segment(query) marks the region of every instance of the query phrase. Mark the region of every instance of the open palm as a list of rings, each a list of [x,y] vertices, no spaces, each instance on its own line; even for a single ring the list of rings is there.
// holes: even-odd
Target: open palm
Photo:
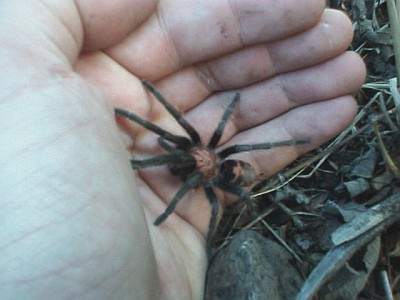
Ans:
[[[189,192],[166,222],[157,227],[152,224],[182,183],[164,168],[147,169],[136,173],[130,169],[129,160],[151,156],[161,151],[154,134],[133,123],[114,119],[113,106],[124,107],[176,134],[185,134],[183,130],[142,87],[140,78],[151,80],[199,132],[203,142],[207,142],[235,92],[241,92],[241,100],[226,127],[219,147],[240,143],[256,143],[305,138],[310,139],[310,144],[241,154],[240,158],[252,164],[258,173],[267,178],[305,152],[332,138],[350,123],[356,111],[356,105],[351,95],[364,80],[364,67],[358,56],[345,51],[351,39],[351,24],[342,13],[323,9],[324,1],[242,1],[150,1],[146,0],[90,1],[43,1],[26,2],[13,1],[0,7],[3,49],[1,61],[2,74],[0,131],[2,135],[1,164],[0,188],[4,191],[0,218],[3,223],[0,230],[1,252],[0,299],[17,299],[29,295],[30,299],[68,298],[93,299],[198,299],[202,297],[207,261],[203,244],[211,212],[208,202],[201,189]],[[236,199],[219,191],[222,207]],[[19,18],[5,18],[12,14]]]

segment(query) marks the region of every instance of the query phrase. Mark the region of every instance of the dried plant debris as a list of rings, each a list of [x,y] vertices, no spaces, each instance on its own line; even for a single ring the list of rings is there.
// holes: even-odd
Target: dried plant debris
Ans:
[[[352,177],[365,178],[371,178],[373,177],[373,173],[376,165],[377,159],[377,151],[375,147],[371,147],[371,148],[359,157],[354,160],[350,173]]]
[[[248,215],[245,203],[239,203],[226,210],[217,234],[220,251],[210,265],[208,274],[206,299],[303,299],[356,299],[369,300],[400,299],[400,100],[393,49],[387,10],[385,1],[363,0],[338,0],[330,2],[338,8],[345,10],[351,18],[356,32],[352,48],[364,57],[368,70],[368,78],[357,98],[359,105],[359,111],[353,123],[336,138],[286,169],[273,178],[263,182],[253,190],[253,208],[255,214]],[[291,298],[285,298],[287,273],[296,284],[291,285]],[[275,272],[275,264],[277,260],[285,272]],[[278,248],[280,253],[272,255],[269,250]],[[249,275],[254,285],[245,281]],[[273,291],[265,291],[263,285]],[[253,236],[257,231],[257,239]]]
[[[380,238],[376,237],[373,241],[369,243],[365,249],[360,249],[358,253],[353,258],[351,257],[359,247],[355,242],[353,245],[349,244],[344,245],[334,248],[327,253],[318,265],[313,271],[303,286],[300,292],[295,299],[298,300],[307,300],[318,294],[318,299],[330,300],[331,299],[355,299],[363,288],[378,259],[380,244]]]
[[[372,0],[353,0],[350,12],[354,23],[355,32],[353,44],[354,50],[358,50],[363,56],[368,67],[369,74],[372,76],[377,76],[388,79],[394,77],[396,74],[396,69],[394,65],[394,54],[390,32],[387,22],[383,15],[385,14],[384,10],[385,6],[377,6],[376,1]]]
[[[335,246],[338,246],[346,242],[356,238],[374,228],[384,223],[386,227],[391,226],[393,222],[400,220],[400,193],[397,193],[389,198],[361,213],[357,215],[349,222],[343,225],[332,234],[332,241]]]
[[[375,236],[379,233],[400,220],[400,193],[397,193],[386,200],[382,203],[362,213],[350,222],[337,229],[332,235],[332,239],[334,246],[323,258],[309,276],[296,299],[301,300],[312,299],[313,296],[317,294],[321,287],[329,281],[329,279],[341,274],[339,270],[351,259],[357,258],[354,254],[367,243],[373,239],[368,245],[363,259],[364,265],[363,269],[366,276],[369,274],[376,263],[378,258],[380,243],[380,238]],[[332,294],[323,297],[322,299],[354,299],[360,291],[355,287],[359,287],[360,277],[354,277],[354,281],[349,285],[348,289],[354,289],[355,294],[350,297],[349,290],[345,289],[346,296],[334,297],[332,298]],[[338,289],[337,283],[344,278],[336,278],[334,286]],[[335,289],[335,295],[339,292]],[[364,281],[363,287],[366,281],[366,277]]]

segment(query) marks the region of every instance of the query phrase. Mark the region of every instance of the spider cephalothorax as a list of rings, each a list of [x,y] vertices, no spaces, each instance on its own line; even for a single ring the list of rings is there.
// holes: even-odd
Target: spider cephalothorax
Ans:
[[[207,145],[202,144],[199,134],[165,98],[156,89],[149,81],[142,81],[143,84],[170,113],[188,134],[189,138],[171,133],[144,119],[133,113],[120,108],[115,108],[116,114],[127,118],[139,124],[145,128],[159,135],[158,141],[160,145],[168,153],[142,160],[131,160],[132,169],[138,169],[161,165],[167,165],[172,175],[181,177],[184,182],[171,201],[164,212],[155,220],[154,225],[161,225],[174,210],[177,204],[188,190],[202,186],[211,204],[211,216],[206,243],[207,254],[211,257],[211,239],[216,228],[218,212],[218,200],[212,186],[217,187],[225,191],[236,195],[248,202],[250,198],[250,194],[241,188],[251,185],[259,179],[258,175],[250,164],[239,160],[225,159],[230,155],[241,152],[270,149],[276,147],[309,143],[305,140],[288,140],[270,143],[250,144],[237,144],[218,151],[215,149],[221,137],[226,124],[240,98],[240,94],[236,93],[232,101],[226,109],[210,140]]]

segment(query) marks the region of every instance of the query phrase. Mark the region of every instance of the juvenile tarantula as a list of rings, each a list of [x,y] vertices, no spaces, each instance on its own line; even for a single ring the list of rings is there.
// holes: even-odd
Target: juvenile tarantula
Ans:
[[[174,210],[177,204],[190,189],[202,186],[211,206],[211,217],[206,242],[207,255],[211,258],[211,240],[216,228],[219,205],[217,197],[212,187],[217,187],[222,190],[236,195],[250,203],[250,194],[241,188],[251,185],[260,177],[249,163],[239,160],[225,159],[230,155],[241,152],[270,149],[276,147],[309,143],[305,140],[288,140],[270,143],[248,144],[239,144],[227,147],[219,151],[215,149],[222,135],[226,124],[240,98],[240,94],[236,92],[232,101],[226,109],[210,140],[207,145],[202,144],[199,134],[161,94],[150,82],[143,80],[143,84],[167,110],[187,133],[190,138],[173,134],[142,118],[132,112],[119,108],[115,108],[115,113],[131,120],[145,128],[159,135],[158,142],[168,153],[142,160],[131,160],[131,165],[134,170],[162,165],[167,165],[172,175],[181,177],[184,183],[175,195],[164,212],[155,220],[154,225],[158,226],[165,221]]]

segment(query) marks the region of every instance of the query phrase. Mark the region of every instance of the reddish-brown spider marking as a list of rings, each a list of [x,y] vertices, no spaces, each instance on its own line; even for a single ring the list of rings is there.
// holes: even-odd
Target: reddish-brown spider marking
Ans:
[[[204,178],[204,179],[208,180],[216,176],[217,172],[217,156],[214,151],[211,150],[206,147],[202,146],[196,146],[191,149],[190,154],[192,155],[196,162],[196,170],[203,174]]]
[[[257,174],[253,167],[250,164],[240,160],[225,160],[220,164],[219,171],[219,179],[224,182],[230,185],[235,186],[244,187],[249,186],[254,183],[261,179],[261,174]]]

